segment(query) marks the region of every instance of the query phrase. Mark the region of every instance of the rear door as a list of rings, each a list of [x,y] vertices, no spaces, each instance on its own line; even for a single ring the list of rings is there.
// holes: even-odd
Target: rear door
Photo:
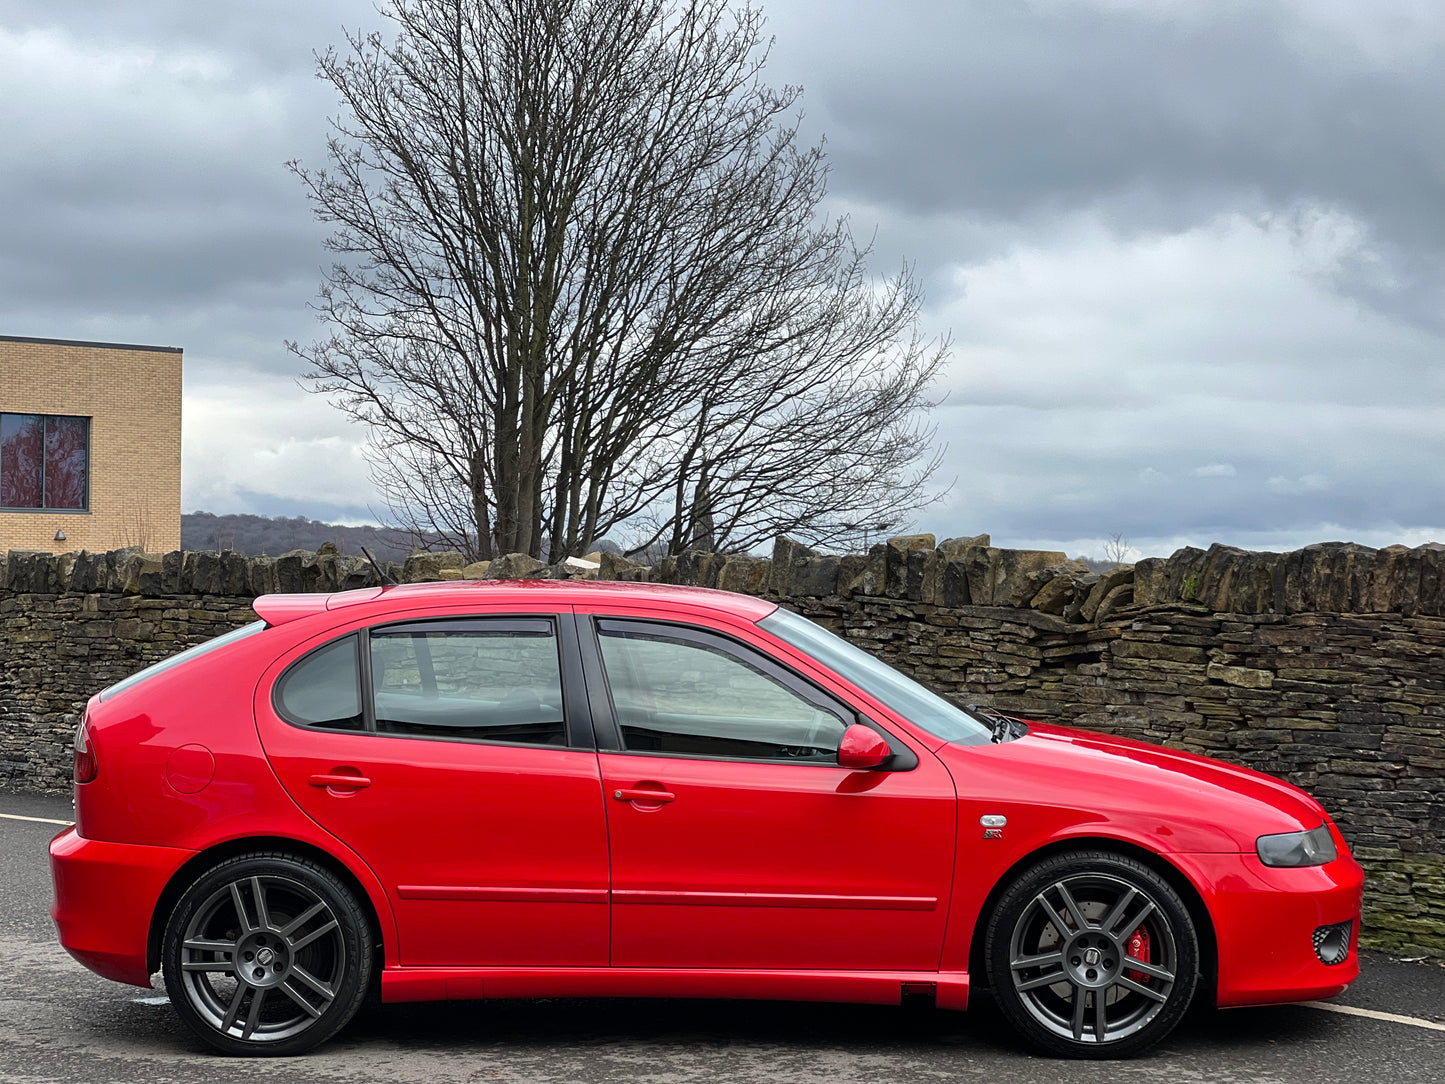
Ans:
[[[571,613],[491,613],[364,627],[302,644],[271,667],[258,688],[256,714],[264,747],[279,778],[305,813],[368,861],[390,897],[398,921],[400,962],[405,965],[599,966],[608,963],[608,854],[598,767],[580,691]]]

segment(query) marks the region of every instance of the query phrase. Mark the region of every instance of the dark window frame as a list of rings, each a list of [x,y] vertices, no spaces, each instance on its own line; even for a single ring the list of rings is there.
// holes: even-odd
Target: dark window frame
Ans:
[[[592,614],[578,616],[578,631],[581,636],[582,660],[598,750],[633,756],[718,761],[741,764],[776,765],[840,769],[838,764],[791,758],[769,758],[667,751],[627,749],[623,741],[600,644],[604,623],[629,627],[625,630],[646,633],[649,628],[659,637],[693,643],[700,648],[716,650],[772,679],[810,705],[838,716],[846,725],[859,724],[876,732],[888,742],[893,755],[886,771],[911,771],[919,765],[918,756],[897,736],[811,680],[756,647],[716,629],[651,617]]]
[[[523,613],[511,614],[453,615],[434,618],[407,618],[349,630],[312,647],[286,665],[272,683],[269,697],[273,713],[288,725],[310,732],[378,738],[444,742],[453,744],[490,745],[551,751],[594,750],[593,730],[588,719],[574,617],[569,613]],[[377,728],[371,658],[371,634],[402,635],[430,632],[476,632],[481,625],[491,625],[486,631],[492,634],[508,632],[499,625],[526,623],[547,623],[558,654],[566,744],[562,746],[440,734],[416,734],[382,731]],[[300,722],[288,716],[280,703],[279,691],[289,674],[313,655],[348,637],[356,637],[362,716],[362,729],[341,729]]]
[[[39,506],[12,506],[0,504],[0,513],[16,513],[70,515],[92,515],[90,503],[93,466],[93,415],[64,415],[10,410],[0,412],[0,420],[6,417],[35,417],[42,420],[42,458],[40,470],[41,502]],[[85,466],[84,473],[84,491],[81,508],[56,508],[47,506],[45,490],[45,464],[44,459],[45,421],[52,419],[80,421],[84,423]]]

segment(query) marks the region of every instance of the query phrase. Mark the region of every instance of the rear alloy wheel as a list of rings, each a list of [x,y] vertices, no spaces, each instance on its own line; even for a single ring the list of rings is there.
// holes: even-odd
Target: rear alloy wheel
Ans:
[[[1047,859],[1022,874],[1004,894],[990,918],[985,940],[990,982],[1001,1010],[1026,1038],[1047,1052],[1068,1057],[1113,1058],[1135,1055],[1160,1041],[1174,1029],[1191,1002],[1198,976],[1198,942],[1192,919],[1175,890],[1153,870],[1134,860],[1106,852],[1073,852]]]
[[[197,880],[182,896],[169,919],[163,944],[163,968],[167,991],[180,1016],[206,1042],[229,1054],[280,1056],[302,1053],[329,1038],[351,1019],[364,998],[370,978],[373,945],[368,923],[352,892],[329,872],[308,861],[280,854],[245,856],[222,863]]]

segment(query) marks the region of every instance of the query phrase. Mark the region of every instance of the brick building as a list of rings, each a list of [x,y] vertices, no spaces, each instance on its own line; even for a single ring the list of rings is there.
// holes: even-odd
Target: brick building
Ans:
[[[101,551],[133,544],[157,553],[180,548],[180,525],[182,350],[176,348],[0,336],[0,550]]]

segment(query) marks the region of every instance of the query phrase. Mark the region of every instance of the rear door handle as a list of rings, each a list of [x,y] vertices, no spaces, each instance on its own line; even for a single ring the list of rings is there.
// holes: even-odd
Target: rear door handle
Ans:
[[[613,790],[614,799],[622,801],[634,801],[660,803],[673,801],[676,797],[672,792],[646,788],[625,788]]]
[[[372,780],[358,774],[330,773],[311,774],[308,781],[310,785],[315,787],[360,789],[369,786]]]

